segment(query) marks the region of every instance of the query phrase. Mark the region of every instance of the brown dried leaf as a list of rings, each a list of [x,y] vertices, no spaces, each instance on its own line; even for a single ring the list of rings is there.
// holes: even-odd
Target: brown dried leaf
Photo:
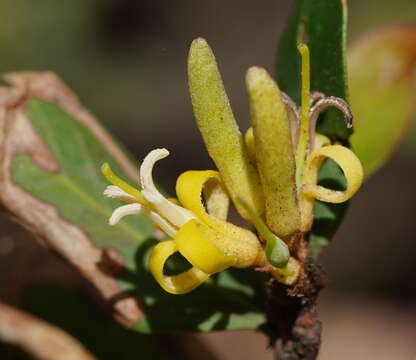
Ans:
[[[48,148],[33,126],[27,112],[27,103],[34,97],[59,105],[63,109],[98,139],[109,154],[119,165],[128,176],[137,178],[137,174],[123,153],[100,125],[80,104],[77,97],[52,73],[48,72],[42,73],[25,72],[9,74],[5,77],[13,86],[0,88],[0,188],[0,203],[15,220],[37,236],[43,245],[54,251],[74,265],[97,290],[105,302],[110,305],[113,313],[122,323],[131,324],[138,322],[142,314],[138,301],[134,298],[122,292],[114,276],[122,267],[124,261],[122,255],[114,249],[98,248],[92,241],[89,234],[82,228],[67,220],[53,204],[41,200],[17,184],[12,173],[13,161],[18,155],[27,154],[39,169],[52,174],[59,174],[62,170],[62,166]],[[97,189],[98,194],[103,190]],[[44,192],[49,191],[46,186]]]

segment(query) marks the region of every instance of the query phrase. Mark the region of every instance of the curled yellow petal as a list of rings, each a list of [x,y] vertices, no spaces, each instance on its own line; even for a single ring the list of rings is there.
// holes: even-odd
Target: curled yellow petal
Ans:
[[[223,234],[217,233],[204,224],[201,223],[196,220],[192,220],[180,228],[174,239],[177,248],[184,257],[193,265],[207,274],[212,274],[223,270],[235,264],[235,258],[224,253],[215,243],[218,243],[222,240],[218,238]]]
[[[282,100],[279,88],[266,70],[258,67],[253,67],[248,70],[246,78],[246,84],[248,92],[251,119],[254,133],[255,151],[255,156],[265,199],[265,216],[268,227],[276,234],[283,237],[290,235],[299,229],[300,220],[295,179],[296,166],[293,151],[291,130],[285,104]]]
[[[195,267],[194,267],[187,271],[177,275],[168,276],[164,274],[164,266],[168,258],[178,250],[174,241],[172,239],[158,243],[153,249],[149,258],[149,268],[152,274],[161,287],[166,291],[172,294],[183,294],[191,291],[205,281],[209,276],[209,275]]]
[[[259,178],[249,159],[242,135],[236,122],[226,93],[224,88],[219,70],[212,50],[204,39],[199,38],[192,41],[188,59],[188,78],[191,100],[196,121],[210,156],[221,173],[225,185],[235,204],[237,197],[242,198],[261,215],[263,211],[263,197]],[[237,209],[244,218],[248,218],[243,208],[236,204]]]
[[[203,194],[208,214],[218,219],[225,221],[228,216],[230,201],[228,194],[226,192],[225,188],[219,178],[215,177],[205,182],[203,189]]]
[[[335,203],[340,203],[348,200],[357,192],[361,185],[363,180],[363,169],[361,163],[354,153],[349,149],[340,145],[331,145],[329,146],[324,146],[310,154],[307,160],[307,167],[303,181],[302,192],[303,196],[311,197],[324,202]],[[317,182],[318,170],[325,158],[329,158],[336,162],[343,172],[346,180],[346,189],[343,191],[339,191],[326,188],[316,184]]]
[[[226,206],[225,198],[227,194],[222,186],[221,178],[218,172],[210,170],[205,171],[188,171],[180,175],[177,180],[176,189],[178,198],[181,204],[195,214],[199,221],[206,226],[196,223],[194,228],[198,227],[201,235],[213,244],[225,254],[234,257],[234,267],[247,267],[255,264],[260,266],[265,261],[264,252],[260,243],[255,234],[248,230],[244,229],[225,221],[215,215],[225,211],[217,209],[214,213],[210,211],[209,201],[207,202],[208,212],[206,210],[202,198],[203,190],[208,183],[212,187],[216,186],[218,191],[217,196],[223,198],[220,202],[217,198],[217,206],[221,209],[220,203]],[[188,259],[194,265],[202,269],[204,269],[195,263]]]
[[[188,209],[200,219],[209,225],[211,220],[203,204],[201,196],[206,185],[210,184],[212,192],[212,187],[217,187],[216,196],[218,197],[216,206],[220,208],[222,203],[223,209],[218,209],[215,211],[223,214],[225,206],[228,213],[228,197],[225,189],[221,182],[221,178],[218,172],[213,170],[197,171],[190,170],[183,173],[178,177],[176,185],[176,193],[181,204]]]

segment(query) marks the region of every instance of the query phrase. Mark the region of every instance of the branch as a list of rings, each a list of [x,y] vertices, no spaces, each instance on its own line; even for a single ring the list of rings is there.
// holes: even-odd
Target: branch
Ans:
[[[55,360],[59,357],[60,360],[93,360],[97,359],[85,349],[83,345],[74,338],[60,329],[41,320],[33,316],[23,312],[3,303],[0,303],[0,340],[20,347],[37,358],[43,360]]]
[[[321,336],[322,328],[321,323],[318,318],[317,305],[317,299],[320,291],[324,285],[324,281],[323,270],[309,258],[306,258],[303,264],[303,273],[297,285],[293,288],[288,288],[272,279],[267,285],[268,301],[268,319],[270,332],[270,338],[275,350],[276,360],[316,360],[321,343]]]

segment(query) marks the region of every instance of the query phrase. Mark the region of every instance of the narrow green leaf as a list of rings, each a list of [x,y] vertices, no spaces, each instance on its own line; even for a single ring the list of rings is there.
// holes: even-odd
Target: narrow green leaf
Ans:
[[[297,49],[298,43],[305,42],[309,47],[311,58],[311,91],[321,91],[327,96],[336,96],[347,100],[347,90],[345,58],[346,30],[346,0],[296,0],[287,26],[281,38],[276,65],[276,75],[280,88],[291,96],[299,105],[300,93],[300,59]],[[324,244],[326,246],[341,222],[348,203],[337,205],[317,202],[314,212],[315,221],[309,237],[311,252],[316,258]],[[338,140],[346,144],[351,131],[347,128],[342,115],[338,110],[329,109],[320,117],[317,127],[318,132],[328,136],[334,140]],[[331,188],[342,188],[344,181],[342,173],[333,162],[328,161],[321,170],[320,179],[330,184]]]
[[[348,101],[348,90],[346,70],[346,16],[347,18],[346,0],[310,0],[305,2],[309,20],[306,24],[305,29],[307,42],[310,48],[311,54],[311,91],[321,91],[328,96],[336,96]],[[335,109],[329,109],[322,117],[319,121],[317,131],[332,138],[338,138],[344,140],[353,132],[347,128],[344,118],[340,111]]]
[[[403,136],[415,109],[415,87],[414,74],[416,67],[416,26],[397,26],[381,29],[366,35],[351,48],[348,53],[351,94],[351,103],[355,118],[355,132],[351,138],[352,146],[363,164],[366,176],[371,175],[387,161]]]
[[[297,49],[297,44],[304,41],[308,46],[310,51],[311,73],[311,91],[323,92],[327,96],[335,96],[347,100],[346,61],[345,57],[346,47],[346,0],[296,0],[286,29],[281,38],[278,50],[278,55],[276,65],[276,76],[280,88],[288,94],[296,103],[300,104],[300,59]],[[321,118],[318,124],[318,132],[332,138],[347,139],[351,132],[347,127],[341,113],[334,109],[329,109]]]
[[[301,58],[298,51],[298,44],[303,41],[302,36],[304,25],[302,20],[303,4],[303,0],[295,0],[293,4],[292,12],[287,22],[285,30],[281,36],[278,48],[278,52],[276,62],[276,75],[277,83],[281,89],[287,93],[298,105],[300,105],[301,93],[300,94],[301,84]]]
[[[348,206],[346,203],[334,204],[330,204],[318,201],[315,201],[314,216],[314,221],[312,230],[309,235],[310,247],[310,253],[313,258],[316,259],[324,248],[328,245],[333,235],[338,229],[339,225],[346,213]],[[341,169],[331,160],[327,160],[323,165],[320,170],[318,181],[319,184],[325,187],[337,190],[344,190],[346,185],[345,179]]]

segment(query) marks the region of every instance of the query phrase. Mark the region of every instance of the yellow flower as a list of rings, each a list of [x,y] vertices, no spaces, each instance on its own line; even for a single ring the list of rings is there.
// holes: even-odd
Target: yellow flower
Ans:
[[[105,196],[119,199],[129,203],[116,209],[108,221],[113,226],[125,215],[143,215],[152,220],[170,239],[158,243],[152,250],[149,261],[149,269],[162,288],[173,294],[182,294],[190,291],[205,281],[210,275],[231,267],[243,268],[252,267],[266,269],[279,281],[287,285],[293,285],[297,280],[302,267],[295,254],[290,255],[289,246],[293,236],[308,232],[312,226],[314,199],[335,203],[345,201],[352,197],[361,185],[363,174],[360,162],[350,150],[340,145],[331,145],[329,139],[315,132],[315,126],[319,113],[328,106],[335,106],[343,112],[349,126],[353,116],[344,100],[313,93],[310,97],[309,84],[309,54],[306,45],[299,46],[302,57],[302,104],[300,112],[286,94],[280,92],[277,85],[264,69],[255,67],[248,70],[246,80],[249,98],[252,126],[243,137],[234,118],[213,53],[204,39],[195,39],[191,46],[188,62],[189,88],[195,116],[207,149],[219,171],[187,171],[178,177],[176,185],[177,200],[165,198],[154,185],[152,171],[154,163],[170,154],[166,149],[155,149],[145,157],[140,169],[140,190],[133,188],[115,175],[107,164],[103,164],[102,171],[111,184],[104,192]],[[348,185],[344,191],[336,191],[317,185],[317,178],[320,166],[326,158],[330,158],[342,168]],[[176,252],[180,252],[193,267],[179,275],[165,275],[164,270],[167,259]],[[257,234],[226,221],[231,199],[240,215],[256,228]]]
[[[229,199],[218,172],[214,171],[188,171],[180,175],[176,183],[177,201],[165,198],[158,190],[154,184],[152,177],[152,170],[155,163],[170,153],[165,149],[155,149],[146,156],[140,168],[140,183],[142,190],[138,190],[125,183],[112,172],[108,164],[103,165],[102,170],[107,179],[114,184],[107,187],[104,192],[105,196],[122,200],[129,203],[116,209],[109,220],[109,225],[115,225],[123,217],[129,215],[143,215],[149,218],[172,239],[158,243],[152,251],[149,261],[149,267],[153,275],[160,285],[167,291],[174,294],[179,294],[188,292],[206,280],[209,275],[223,270],[231,266],[238,267],[263,266],[267,264],[262,246],[255,234],[248,230],[236,226],[224,220],[228,215]],[[170,276],[164,275],[164,266],[168,258],[178,251],[194,266],[189,270],[179,275]],[[288,258],[287,246],[282,242],[283,253],[286,249],[283,261],[285,266]],[[206,208],[201,200],[204,193]]]

